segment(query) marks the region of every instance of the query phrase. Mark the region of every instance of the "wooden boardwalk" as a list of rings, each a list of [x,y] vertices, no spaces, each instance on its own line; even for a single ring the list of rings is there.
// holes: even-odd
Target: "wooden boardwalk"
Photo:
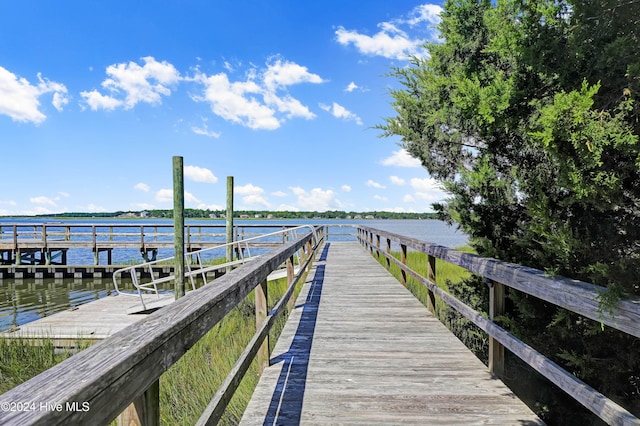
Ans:
[[[543,424],[501,381],[492,377],[485,366],[418,301],[369,254],[356,243],[332,243],[327,243],[297,301],[296,309],[292,313],[272,354],[271,365],[264,373],[241,421],[241,425],[324,425],[459,424],[463,425],[486,424],[530,425]]]
[[[78,340],[88,340],[95,341],[104,339],[111,335],[148,316],[149,310],[145,313],[131,314],[132,311],[140,311],[142,306],[138,297],[123,295],[111,295],[34,321],[20,326],[16,329],[8,332],[0,333],[0,337],[36,339],[52,339],[57,346],[74,346]],[[156,308],[171,303],[175,298],[173,294],[159,296],[153,295],[143,295],[148,308]]]

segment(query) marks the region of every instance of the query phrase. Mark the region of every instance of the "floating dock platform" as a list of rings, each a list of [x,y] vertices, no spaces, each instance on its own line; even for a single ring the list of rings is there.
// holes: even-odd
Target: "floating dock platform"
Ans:
[[[143,296],[147,307],[146,311],[141,310],[142,305],[138,296],[133,296],[121,294],[109,296],[36,320],[0,334],[1,338],[21,338],[37,340],[42,339],[53,340],[56,347],[76,347],[79,341],[91,343],[105,338],[146,317],[152,312],[160,307],[171,303],[174,299],[174,294],[167,294],[155,295],[149,294]],[[139,313],[132,314],[132,310]]]

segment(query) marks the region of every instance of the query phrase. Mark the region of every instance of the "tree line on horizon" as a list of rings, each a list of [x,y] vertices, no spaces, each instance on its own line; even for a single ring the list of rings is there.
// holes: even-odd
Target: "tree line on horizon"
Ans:
[[[378,211],[360,212],[348,212],[335,210],[331,211],[278,211],[256,210],[235,210],[233,218],[262,219],[437,219],[436,213],[418,213]],[[38,215],[35,217],[81,218],[173,218],[173,210],[167,209],[151,209],[140,211],[92,212],[70,212],[42,215]],[[192,209],[187,207],[184,211],[185,218],[198,219],[215,219],[225,218],[226,210]]]

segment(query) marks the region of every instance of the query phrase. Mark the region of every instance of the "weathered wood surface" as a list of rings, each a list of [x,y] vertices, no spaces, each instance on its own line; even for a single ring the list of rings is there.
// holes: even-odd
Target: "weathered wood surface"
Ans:
[[[287,424],[465,424],[543,424],[501,381],[491,377],[484,365],[399,283],[356,243],[333,243],[315,265],[313,279],[306,283],[272,355],[272,366],[266,369],[242,420],[242,425]]]
[[[640,337],[640,299],[619,301],[612,313],[599,310],[599,295],[608,292],[606,288],[582,281],[559,277],[550,277],[543,271],[528,267],[466,253],[406,236],[367,227],[359,227],[363,232],[391,239],[397,244],[404,245],[416,250],[465,268],[474,273],[517,290],[521,291],[622,331],[636,337]]]
[[[150,388],[168,368],[172,365],[207,332],[274,270],[312,238],[308,234],[225,275],[218,280],[216,285],[201,287],[158,311],[107,338],[0,396],[0,405],[18,401],[37,406],[41,402],[64,405],[69,402],[86,402],[90,409],[86,411],[64,410],[0,411],[0,424],[15,425],[32,425],[105,424],[122,412],[132,401]]]
[[[128,312],[135,308],[141,308],[140,300],[137,296],[113,295],[63,311],[20,326],[16,331],[1,333],[0,337],[18,337],[35,339],[46,338],[55,340],[72,341],[76,339],[85,339],[98,340],[103,339],[146,317],[146,314],[129,314]],[[164,306],[174,300],[173,294],[159,296],[153,295],[143,295],[148,308]]]

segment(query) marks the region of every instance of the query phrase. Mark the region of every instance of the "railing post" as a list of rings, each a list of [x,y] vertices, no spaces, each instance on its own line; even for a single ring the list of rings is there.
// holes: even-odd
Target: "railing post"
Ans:
[[[150,388],[137,398],[118,416],[117,421],[118,426],[125,426],[136,425],[145,426],[153,426],[160,425],[160,413],[159,380],[151,384]]]
[[[387,255],[391,255],[391,240],[392,239],[388,238],[386,240],[386,251]],[[386,259],[386,261],[387,269],[389,270],[391,266],[391,262],[388,256]]]
[[[287,259],[286,263],[287,277],[287,282],[288,286],[293,282],[295,275],[294,264],[294,260],[293,255]],[[295,307],[295,298],[293,294],[292,294],[287,304],[287,308],[290,313]]]
[[[233,214],[234,208],[233,204],[234,198],[234,176],[227,176],[227,188],[226,211],[226,243],[228,244],[226,248],[226,261],[230,263],[233,259],[233,248],[230,243],[232,243],[234,239],[233,229],[234,227]],[[230,272],[231,268],[232,267],[228,267],[226,272]]]
[[[436,282],[436,259],[433,255],[428,255],[428,271],[427,277],[435,286]],[[427,307],[430,312],[435,315],[435,296],[433,292],[429,289],[427,289]]]
[[[185,295],[184,274],[185,269],[184,248],[184,185],[183,158],[179,156],[173,156],[174,212],[174,250],[175,272],[174,292],[176,300]]]
[[[18,234],[17,225],[13,225],[13,245],[14,247],[15,265],[21,265],[21,251],[18,245]]]
[[[97,233],[96,227],[94,224],[92,227],[92,248],[94,256],[94,265],[99,265],[99,253],[97,247],[97,238],[96,231]]]
[[[42,229],[43,248],[42,255],[44,262],[45,265],[50,265],[51,263],[51,254],[49,250],[48,251],[47,234],[47,226],[43,224]]]
[[[379,260],[380,258],[381,239],[381,238],[379,234],[376,234],[376,250],[378,258]]]
[[[486,280],[489,287],[489,317],[492,322],[495,318],[505,313],[505,288],[503,284],[490,280]],[[491,336],[489,336],[489,371],[498,377],[502,377],[504,374],[504,346]]]
[[[267,317],[268,307],[268,282],[266,279],[255,288],[255,303],[256,325],[256,329],[258,331]],[[268,367],[270,363],[269,344],[269,337],[267,333],[264,341],[258,351],[257,356],[259,373],[261,376],[264,369]]]
[[[404,265],[408,264],[407,263],[407,245],[405,244],[401,244],[401,263]],[[401,271],[401,281],[402,285],[406,287],[407,281],[406,271],[403,268]]]

